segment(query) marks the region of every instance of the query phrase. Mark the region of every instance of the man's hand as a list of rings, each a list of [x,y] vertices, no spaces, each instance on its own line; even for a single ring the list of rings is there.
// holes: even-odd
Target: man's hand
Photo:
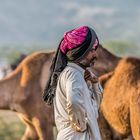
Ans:
[[[98,81],[98,77],[92,72],[90,71],[92,70],[86,69],[84,75],[85,80],[87,81],[91,81],[93,83],[97,83]]]

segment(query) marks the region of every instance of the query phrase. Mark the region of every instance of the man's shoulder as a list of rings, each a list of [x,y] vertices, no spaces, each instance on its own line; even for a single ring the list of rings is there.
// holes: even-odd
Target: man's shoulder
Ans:
[[[67,66],[64,70],[64,73],[72,74],[76,74],[81,72],[77,69],[71,66]]]
[[[62,77],[66,77],[66,79],[70,78],[71,77],[78,77],[76,76],[81,77],[82,76],[79,70],[75,68],[70,66],[66,66],[66,68],[62,71],[61,75]]]

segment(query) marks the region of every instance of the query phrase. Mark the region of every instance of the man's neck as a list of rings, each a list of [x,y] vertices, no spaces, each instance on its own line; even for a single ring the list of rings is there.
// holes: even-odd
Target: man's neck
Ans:
[[[85,71],[87,67],[88,66],[86,66],[81,63],[77,62],[76,64],[83,68]]]

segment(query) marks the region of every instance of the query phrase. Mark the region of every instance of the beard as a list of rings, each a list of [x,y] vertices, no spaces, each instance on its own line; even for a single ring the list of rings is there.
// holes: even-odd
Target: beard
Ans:
[[[97,57],[93,57],[90,61],[90,66],[94,66],[95,63],[97,59]]]
[[[87,59],[83,59],[79,61],[79,64],[85,68],[89,67],[94,66],[95,60],[97,60],[97,57],[93,57],[93,58],[89,60]]]

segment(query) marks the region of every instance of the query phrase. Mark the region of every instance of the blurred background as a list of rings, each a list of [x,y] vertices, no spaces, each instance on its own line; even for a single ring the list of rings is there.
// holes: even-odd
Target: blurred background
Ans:
[[[4,68],[6,69],[19,58],[21,58],[35,51],[41,50],[44,51],[53,50],[57,47],[59,42],[65,31],[75,28],[82,25],[86,25],[90,26],[95,29],[99,37],[101,44],[112,52],[119,56],[140,56],[140,31],[139,27],[140,23],[140,0],[131,1],[133,0],[118,0],[114,1],[110,0],[69,0],[71,1],[63,0],[59,1],[55,0],[1,0],[0,3],[0,68],[2,72],[0,72],[0,78],[2,78],[4,74],[2,73]],[[15,140],[20,138],[24,131],[25,127],[18,119],[15,114],[9,111],[0,111],[0,140]]]

